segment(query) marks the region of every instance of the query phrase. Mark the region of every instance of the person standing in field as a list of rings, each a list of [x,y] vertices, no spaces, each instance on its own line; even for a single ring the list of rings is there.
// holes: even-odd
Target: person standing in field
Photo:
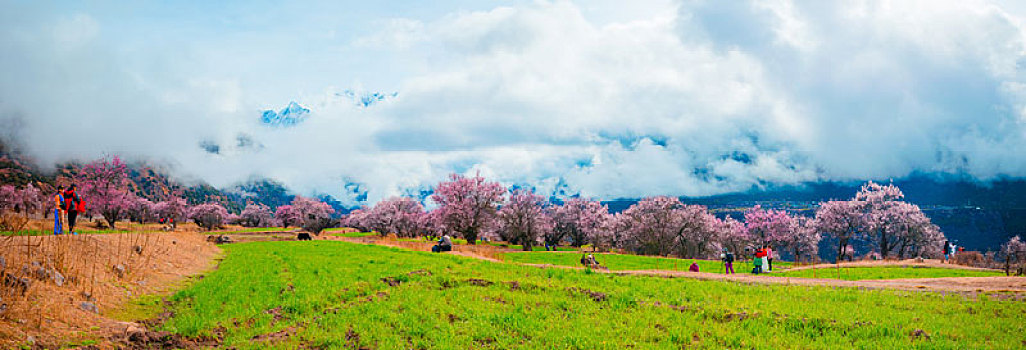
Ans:
[[[754,266],[753,273],[758,274],[763,272],[764,258],[765,260],[766,253],[764,248],[760,248],[756,250],[753,261]]]
[[[82,203],[81,199],[76,192],[77,184],[71,184],[63,196],[64,197],[65,209],[67,213],[68,223],[68,230],[74,235],[78,235],[75,230],[76,220],[79,212],[84,210],[84,203]]]
[[[64,189],[63,184],[57,187],[57,192],[53,199],[55,204],[54,213],[54,234],[59,235],[63,233],[62,217],[63,217],[64,200],[63,193]]]
[[[945,241],[944,244],[943,249],[944,259],[943,263],[948,263],[949,257],[951,250],[951,245],[950,241]]]
[[[725,274],[733,274],[735,273],[733,268],[734,256],[731,252],[729,252],[727,248],[723,248],[723,253],[720,255],[724,263],[725,269]]]
[[[767,245],[765,246],[767,265],[768,271],[772,271],[773,253],[774,253],[771,247],[772,246]]]

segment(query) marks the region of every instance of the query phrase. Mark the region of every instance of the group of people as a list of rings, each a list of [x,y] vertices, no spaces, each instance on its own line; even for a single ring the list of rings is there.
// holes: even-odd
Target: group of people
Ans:
[[[750,252],[753,257],[753,268],[752,273],[757,274],[765,272],[772,271],[772,264],[774,256],[774,251],[769,245],[765,245],[753,251],[749,248],[746,248],[746,252]],[[733,265],[735,261],[735,256],[725,247],[720,255],[721,260],[724,264],[724,268],[725,274],[736,274]]]
[[[64,233],[64,226],[63,221],[66,216],[68,230],[67,231],[76,236],[78,231],[75,231],[76,221],[79,214],[85,211],[85,202],[77,195],[77,185],[71,184],[66,191],[63,185],[58,186],[57,192],[54,196],[54,235],[60,235]]]
[[[964,247],[958,246],[953,243],[949,241],[945,241],[943,249],[944,257],[944,263],[948,263],[950,258],[955,257],[956,253],[964,251]]]

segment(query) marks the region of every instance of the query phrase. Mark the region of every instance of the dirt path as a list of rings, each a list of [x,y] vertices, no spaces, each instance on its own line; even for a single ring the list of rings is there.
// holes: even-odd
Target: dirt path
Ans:
[[[888,266],[911,267],[930,267],[956,269],[979,271],[993,271],[1004,272],[1000,270],[974,267],[952,264],[946,264],[937,259],[924,259],[921,263],[915,259],[907,259],[899,261],[883,261],[885,260],[867,261],[843,262],[839,264],[822,264],[795,266],[787,269],[789,271],[811,269],[831,269],[839,267],[843,268],[858,267],[873,267]]]
[[[594,270],[598,272],[619,275],[651,276],[708,280],[730,281],[742,283],[820,286],[917,291],[948,292],[974,294],[979,293],[1008,293],[1003,296],[1019,300],[1026,299],[1026,277],[961,277],[851,281],[822,278],[804,278],[773,276],[772,274],[754,275],[727,275],[715,273],[698,273],[683,271],[659,270],[644,270],[610,271]],[[516,251],[499,247],[485,245],[473,246],[460,245],[455,247],[453,254],[495,262],[504,262],[499,259],[501,253]],[[333,237],[333,239],[365,244],[375,244],[422,251],[430,250],[432,244],[428,242],[399,241],[394,239],[374,237],[349,238]],[[893,266],[922,266],[976,270],[991,270],[941,263],[935,260],[929,260],[919,263],[911,260],[897,262],[879,261],[841,263],[840,267]],[[835,264],[821,264],[790,268],[790,270],[809,269],[813,268],[824,269],[824,275],[829,275],[829,269],[835,268]],[[554,268],[583,270],[583,267],[524,263],[523,265],[541,268]]]

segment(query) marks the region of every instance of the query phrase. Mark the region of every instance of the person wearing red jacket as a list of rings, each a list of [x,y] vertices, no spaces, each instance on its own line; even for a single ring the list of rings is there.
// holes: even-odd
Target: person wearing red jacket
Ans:
[[[756,250],[754,259],[755,271],[753,271],[757,274],[763,272],[763,266],[765,266],[765,259],[767,255],[765,248],[760,248]]]
[[[75,235],[77,235],[75,228],[76,221],[78,214],[84,210],[84,204],[76,192],[77,187],[76,184],[72,184],[64,193],[65,211],[67,212],[68,222],[68,231]]]

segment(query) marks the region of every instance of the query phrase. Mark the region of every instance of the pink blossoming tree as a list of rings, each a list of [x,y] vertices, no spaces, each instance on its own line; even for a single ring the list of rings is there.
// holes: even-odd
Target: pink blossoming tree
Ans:
[[[160,219],[168,220],[174,223],[175,225],[185,219],[188,213],[188,205],[185,199],[178,197],[171,197],[166,200],[155,204],[153,209]]]
[[[108,224],[111,229],[115,229],[115,223],[126,216],[133,203],[133,197],[128,188],[129,181],[127,165],[116,156],[111,159],[100,159],[84,166],[77,179],[80,186],[79,195],[86,204],[86,215],[93,216],[102,216]]]
[[[383,200],[377,203],[368,213],[366,219],[369,227],[383,236],[388,234],[393,233],[400,237],[413,237],[422,231],[421,226],[423,222],[422,217],[425,215],[423,206],[417,201],[412,198],[406,197],[391,197]]]
[[[551,235],[545,239],[549,245],[556,245],[561,239],[568,238],[573,246],[578,248],[590,242],[596,243],[594,238],[598,235],[605,221],[609,218],[608,207],[596,201],[579,198],[571,198],[562,205],[554,208],[553,213],[554,226]]]
[[[544,197],[535,194],[529,190],[518,190],[511,194],[510,201],[499,210],[497,230],[501,238],[509,243],[522,245],[523,251],[531,251],[533,246],[541,241],[544,236],[552,229],[552,221],[546,211],[547,202]]]
[[[757,205],[745,213],[745,221],[747,230],[758,246],[767,244],[775,248],[786,244],[791,238],[797,226],[794,218],[786,212],[781,210],[764,209]]]
[[[201,227],[209,231],[215,229],[223,227],[229,215],[226,209],[218,204],[210,203],[193,206],[189,211],[188,217]]]
[[[502,203],[506,191],[499,183],[486,181],[482,176],[466,177],[456,174],[451,174],[449,180],[439,184],[431,198],[439,205],[437,217],[440,225],[449,230],[456,232],[470,244],[475,244],[481,233],[486,230],[493,224],[497,211],[498,205]]]
[[[861,229],[864,225],[863,210],[859,202],[851,201],[829,201],[821,203],[815,215],[815,220],[813,224],[814,229],[837,240],[837,252],[836,263],[847,257],[850,261],[854,256],[847,254],[846,247],[850,247],[851,241],[859,238],[864,235],[864,231]]]
[[[269,206],[257,203],[248,204],[243,210],[239,216],[239,223],[245,227],[271,227],[275,224],[270,207]]]
[[[625,247],[643,254],[664,255],[676,254],[682,257],[707,257],[713,255],[719,247],[718,243],[713,239],[716,234],[715,219],[704,206],[684,205],[678,198],[661,196],[643,199],[617,216],[616,229],[622,230],[626,236]]]

